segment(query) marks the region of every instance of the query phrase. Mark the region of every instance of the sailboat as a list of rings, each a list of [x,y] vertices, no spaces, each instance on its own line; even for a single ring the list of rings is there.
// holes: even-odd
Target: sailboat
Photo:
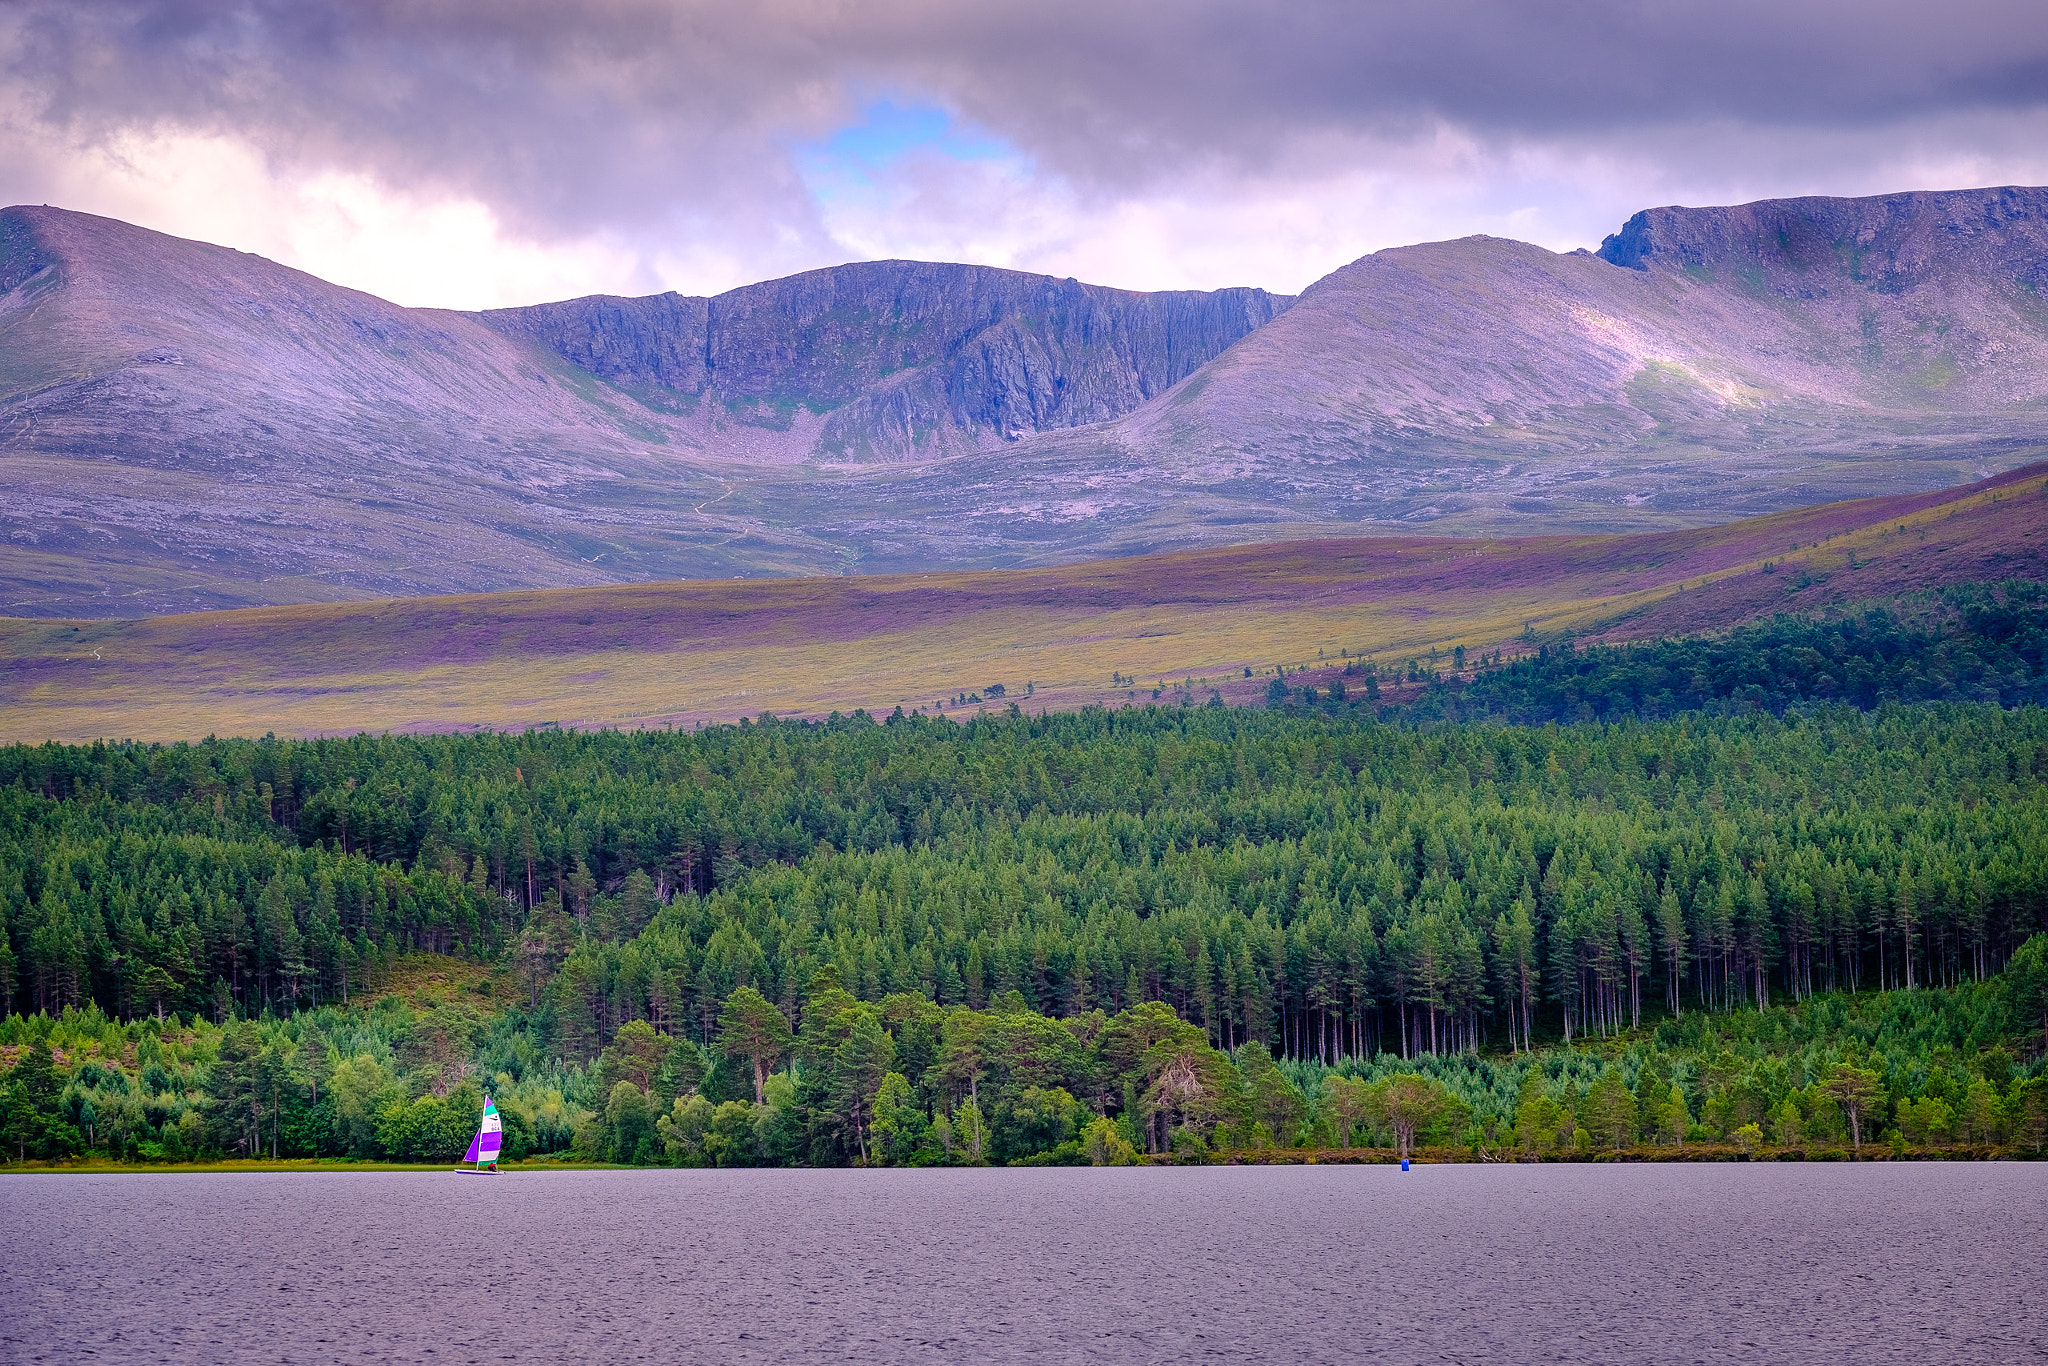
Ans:
[[[463,1160],[466,1165],[455,1168],[459,1174],[498,1174],[497,1165],[502,1145],[502,1120],[490,1098],[485,1096],[481,1124]]]

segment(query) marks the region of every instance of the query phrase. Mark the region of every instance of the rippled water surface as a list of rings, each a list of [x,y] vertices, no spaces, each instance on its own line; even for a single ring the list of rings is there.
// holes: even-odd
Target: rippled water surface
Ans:
[[[2048,1166],[2038,1165],[1779,1165],[1073,1170],[533,1173],[484,1179],[435,1174],[0,1176],[0,1355],[13,1362],[355,1362],[1069,1362],[2023,1362],[2048,1360]]]

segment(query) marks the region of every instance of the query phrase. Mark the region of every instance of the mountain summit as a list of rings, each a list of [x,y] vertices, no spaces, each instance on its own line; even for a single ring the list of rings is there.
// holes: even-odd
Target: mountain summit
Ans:
[[[2048,384],[2048,190],[2007,188],[1638,213],[1594,255],[1481,237],[1381,251],[1337,270],[1294,300],[1253,289],[1144,294],[989,268],[909,262],[846,265],[703,297],[591,298],[474,314],[399,307],[256,257],[59,209],[0,210],[0,454],[9,490],[0,613],[124,616],[190,607],[665,578],[982,566],[1373,526],[1469,533],[1688,526],[1830,497],[1951,485],[2039,457]]]
[[[1098,460],[1145,466],[1148,491],[1164,481],[1214,499],[1281,485],[1336,513],[1458,529],[1617,529],[1656,517],[1713,520],[1820,498],[1947,485],[2037,457],[2048,391],[2048,189],[2002,189],[1861,199],[1794,199],[1715,209],[1664,208],[1637,215],[1594,256],[1481,237],[1380,251],[1318,280],[1287,312],[1162,398],[1090,437]],[[1070,440],[1057,465],[1079,459]]]

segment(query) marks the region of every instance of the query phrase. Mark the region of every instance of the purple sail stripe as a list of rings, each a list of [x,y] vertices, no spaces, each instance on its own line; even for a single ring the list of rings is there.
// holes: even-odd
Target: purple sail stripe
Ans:
[[[502,1136],[496,1133],[482,1133],[478,1139],[480,1156],[477,1160],[491,1161],[497,1159],[502,1147]]]

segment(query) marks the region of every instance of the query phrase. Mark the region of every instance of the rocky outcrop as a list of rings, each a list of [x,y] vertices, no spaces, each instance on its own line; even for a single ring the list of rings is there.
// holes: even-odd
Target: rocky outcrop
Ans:
[[[501,333],[527,338],[658,408],[692,412],[708,400],[735,420],[784,428],[799,409],[824,416],[808,456],[864,464],[942,454],[1120,417],[1180,380],[1286,308],[1292,299],[1258,289],[1141,293],[986,267],[885,260],[847,265],[745,287],[708,299],[667,294],[635,299],[603,296],[477,314]]]
[[[709,369],[708,341],[711,300],[669,293],[645,297],[590,296],[567,301],[487,311],[474,315],[499,333],[530,339],[566,360],[622,388],[650,398],[663,391],[673,396],[692,399],[703,393]]]
[[[1641,211],[1601,244],[1600,258],[1641,272],[1653,268],[1747,271],[1781,285],[1791,278],[1825,289],[1827,275],[1892,292],[1962,274],[2031,278],[2048,258],[2048,188],[1999,187],[1965,191],[1904,193],[1861,198],[1805,197],[1712,208],[1666,207]],[[1779,293],[1800,298],[1796,289]]]
[[[44,271],[52,263],[25,216],[18,213],[0,213],[0,294],[6,294]]]

